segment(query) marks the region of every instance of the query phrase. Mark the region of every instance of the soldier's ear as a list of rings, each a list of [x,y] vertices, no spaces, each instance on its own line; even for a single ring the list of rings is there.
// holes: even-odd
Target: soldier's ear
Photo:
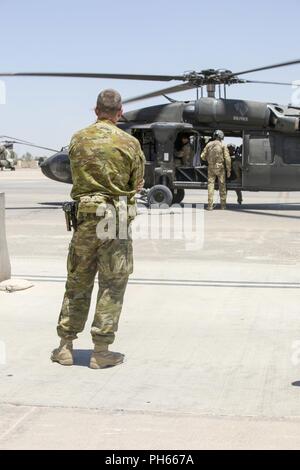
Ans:
[[[121,118],[123,114],[123,107],[118,111],[117,115],[117,119]]]

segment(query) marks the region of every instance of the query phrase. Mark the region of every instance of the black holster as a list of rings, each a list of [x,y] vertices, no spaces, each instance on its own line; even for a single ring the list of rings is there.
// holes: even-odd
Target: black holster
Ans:
[[[67,230],[70,231],[73,229],[75,232],[77,229],[77,215],[78,203],[74,201],[71,201],[63,203],[62,208],[65,214],[65,215]]]

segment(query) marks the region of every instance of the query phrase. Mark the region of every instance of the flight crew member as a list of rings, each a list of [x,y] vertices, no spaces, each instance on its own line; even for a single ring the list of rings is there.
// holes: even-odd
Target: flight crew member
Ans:
[[[77,221],[77,229],[74,233],[69,249],[68,262],[68,275],[65,293],[56,331],[61,339],[59,347],[52,352],[51,360],[64,365],[73,365],[73,341],[84,328],[88,315],[95,277],[98,272],[99,288],[95,314],[91,332],[94,348],[90,361],[90,367],[96,369],[112,366],[122,363],[124,359],[124,354],[109,351],[108,347],[114,341],[129,275],[133,272],[132,239],[117,235],[110,238],[99,236],[99,222],[113,213],[111,207],[116,208],[116,214],[127,197],[125,209],[129,222],[136,214],[135,193],[142,189],[143,182],[145,158],[137,139],[121,130],[115,125],[123,114],[121,96],[117,91],[108,89],[101,92],[98,96],[95,112],[98,118],[95,123],[75,134],[70,142],[69,153],[73,182],[71,197],[78,202]],[[116,220],[121,219],[117,214]]]
[[[224,137],[224,133],[220,130],[216,130],[213,135],[214,140],[208,143],[201,154],[201,159],[208,162],[208,205],[207,210],[213,210],[214,192],[215,180],[218,178],[219,189],[221,205],[221,209],[226,209],[226,198],[227,194],[226,187],[226,179],[225,170],[228,178],[231,176],[231,160],[227,146],[223,143]]]
[[[240,147],[236,149],[235,157],[232,164],[232,168],[234,172],[236,177],[236,181],[241,184],[242,184],[242,146],[243,148],[242,144]],[[241,188],[236,190],[237,198],[237,202],[241,205],[243,201],[242,192]]]
[[[174,154],[175,158],[175,165],[178,166],[192,166],[193,162],[194,154],[192,145],[190,143],[190,139],[188,134],[180,134],[178,137],[178,142],[175,146],[175,150]]]
[[[231,164],[233,172],[235,176],[235,181],[240,184],[242,183],[242,162],[240,152],[240,147],[238,147],[232,144],[227,145],[231,159]],[[235,190],[237,197],[237,203],[241,205],[243,200],[242,195],[242,191],[241,189],[237,189]]]

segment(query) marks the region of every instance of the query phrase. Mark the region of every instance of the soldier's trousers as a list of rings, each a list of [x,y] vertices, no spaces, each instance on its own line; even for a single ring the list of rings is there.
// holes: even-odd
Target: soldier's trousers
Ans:
[[[77,338],[77,334],[83,330],[88,316],[95,277],[97,273],[99,286],[96,309],[91,331],[93,342],[98,345],[105,343],[111,344],[114,340],[117,329],[129,275],[133,270],[132,240],[113,239],[104,241],[97,238],[96,231],[97,224],[100,219],[94,214],[80,214],[78,220],[78,229],[74,234],[69,249],[67,266],[68,274],[65,293],[57,327],[58,335],[62,338],[72,340]]]
[[[224,166],[220,167],[215,167],[211,168],[209,165],[208,170],[208,204],[209,206],[213,206],[214,199],[214,195],[215,181],[217,177],[218,181],[220,197],[221,204],[224,205],[226,204],[226,195],[227,197],[226,183],[225,170]]]

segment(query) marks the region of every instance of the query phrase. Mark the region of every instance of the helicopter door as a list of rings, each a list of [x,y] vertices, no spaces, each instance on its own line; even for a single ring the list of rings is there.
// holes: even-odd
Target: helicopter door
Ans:
[[[271,187],[272,177],[272,172],[271,168],[274,163],[275,149],[275,137],[268,133],[264,132],[251,132],[247,133],[244,133],[243,142],[243,155],[242,184],[244,189],[268,189]]]
[[[243,175],[242,180],[244,189],[261,190],[272,190],[283,191],[300,190],[300,137],[296,136],[292,136],[269,132],[250,132],[244,134],[243,145]]]

